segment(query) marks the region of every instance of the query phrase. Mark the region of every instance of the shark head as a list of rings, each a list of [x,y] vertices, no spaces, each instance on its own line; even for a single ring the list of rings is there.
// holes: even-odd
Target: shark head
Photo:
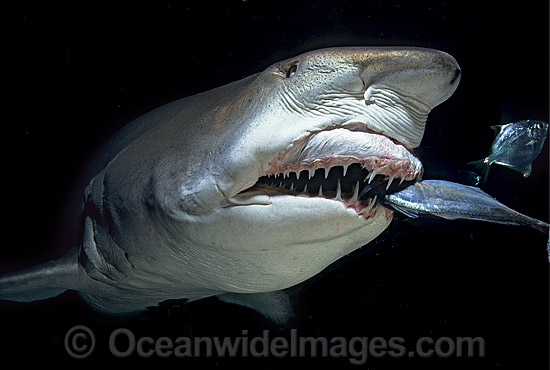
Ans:
[[[199,299],[207,296],[272,292],[295,285],[318,273],[334,261],[371,241],[387,227],[392,219],[392,211],[378,204],[377,198],[415,181],[422,175],[422,165],[410,150],[421,142],[428,113],[453,93],[459,81],[460,70],[455,60],[444,52],[414,48],[340,48],[314,51],[274,64],[262,72],[233,83],[165,105],[137,119],[120,132],[100,155],[96,171],[84,192],[82,243],[57,261],[0,277],[0,298],[27,301],[53,296],[69,288],[78,290],[89,303],[101,311],[118,312],[138,311],[167,299]]]
[[[174,217],[186,225],[183,232],[190,243],[225,257],[215,273],[225,276],[219,290],[239,292],[261,292],[290,287],[316,274],[332,262],[371,241],[388,226],[393,213],[376,203],[377,195],[419,179],[423,171],[421,162],[409,151],[421,142],[428,113],[434,107],[447,99],[456,89],[460,79],[460,70],[456,61],[445,52],[415,48],[337,48],[314,51],[274,64],[262,72],[247,79],[243,88],[217,92],[219,104],[209,112],[211,130],[203,132],[202,137],[210,141],[210,149],[200,155],[208,160],[208,165],[201,164],[202,181],[178,181],[179,196],[174,198],[172,190],[164,203]]]

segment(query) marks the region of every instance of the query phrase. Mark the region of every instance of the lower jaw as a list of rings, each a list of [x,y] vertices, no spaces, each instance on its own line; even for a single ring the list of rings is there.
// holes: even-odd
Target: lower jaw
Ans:
[[[377,212],[384,210],[386,218],[391,218],[393,214],[392,210],[385,207],[379,203],[383,199],[377,195],[369,197],[357,198],[357,192],[355,195],[347,193],[343,194],[333,191],[321,192],[317,194],[311,194],[288,189],[264,185],[265,184],[257,184],[250,190],[266,193],[271,197],[282,196],[292,196],[304,198],[319,199],[324,199],[342,204],[344,208],[354,211],[358,217],[362,217],[365,219],[373,218]]]

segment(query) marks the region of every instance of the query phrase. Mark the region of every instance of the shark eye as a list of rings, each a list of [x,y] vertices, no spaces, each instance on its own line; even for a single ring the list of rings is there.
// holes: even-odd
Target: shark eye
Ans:
[[[293,65],[287,69],[286,74],[286,78],[290,78],[294,76],[296,72],[297,68],[297,64],[295,64]]]

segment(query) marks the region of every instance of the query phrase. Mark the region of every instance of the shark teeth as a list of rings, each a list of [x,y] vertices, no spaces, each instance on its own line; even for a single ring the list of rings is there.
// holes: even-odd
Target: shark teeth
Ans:
[[[269,162],[262,162],[260,168],[260,178],[252,189],[260,191],[268,190],[270,196],[287,195],[309,197],[321,197],[341,202],[348,208],[354,208],[358,214],[368,216],[376,212],[378,199],[383,200],[386,195],[400,190],[421,178],[423,171],[422,163],[405,146],[386,136],[372,132],[360,125],[352,129],[337,127],[319,131],[313,131],[297,140]],[[249,188],[242,191],[252,190]]]
[[[387,183],[386,188],[387,191],[390,187],[395,177],[395,175],[391,176],[390,176]]]
[[[337,184],[336,197],[334,198],[341,201],[342,199],[341,194],[342,196],[341,191],[341,184],[340,179],[338,179]]]
[[[413,182],[405,176],[401,176],[398,166],[392,165],[392,173],[388,176],[386,171],[380,171],[380,169],[370,170],[361,163],[351,163],[340,166],[322,167],[317,169],[307,168],[294,171],[284,171],[267,175],[258,180],[258,185],[268,186],[272,189],[277,189],[277,193],[305,197],[320,197],[340,202],[347,208],[354,209],[358,214],[367,218],[375,214],[378,207],[378,200],[384,198],[386,194],[398,191]],[[380,161],[376,165],[383,165]]]
[[[304,170],[290,171],[285,171],[269,174],[259,179],[259,183],[282,187],[289,190],[305,193],[308,192],[313,194],[317,193],[322,183],[324,191],[331,191],[335,192],[335,198],[344,199],[347,195],[352,196],[357,189],[356,183],[359,183],[359,188],[357,196],[360,199],[373,189],[377,189],[381,191],[394,191],[399,188],[402,187],[403,183],[412,181],[407,176],[403,176],[397,170],[388,175],[378,169],[370,170],[363,165],[355,163],[332,167],[323,167],[316,170],[309,168]],[[307,175],[301,172],[307,170]],[[395,170],[394,165],[391,169]]]
[[[368,177],[368,185],[369,184],[370,184],[376,175],[376,171],[372,171],[369,176],[366,177],[364,181],[366,181]]]
[[[370,198],[368,203],[367,207],[363,209],[361,213],[362,213],[365,215],[370,216],[371,211],[376,211],[377,203],[376,204],[377,199],[377,195],[375,195],[374,198]]]

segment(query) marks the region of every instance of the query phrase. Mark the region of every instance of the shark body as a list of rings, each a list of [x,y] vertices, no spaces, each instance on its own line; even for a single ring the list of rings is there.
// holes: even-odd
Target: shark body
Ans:
[[[133,121],[114,138],[98,159],[97,168],[83,194],[82,214],[75,220],[81,223],[81,242],[60,259],[0,277],[0,299],[30,301],[56,296],[68,289],[77,290],[86,301],[100,311],[116,314],[140,311],[169,299],[194,300],[216,295],[230,302],[243,303],[240,297],[248,297],[249,306],[272,305],[274,301],[287,301],[276,293],[266,301],[267,294],[293,286],[315,275],[333,262],[376,238],[392,221],[392,212],[377,203],[375,196],[357,196],[367,193],[364,187],[376,185],[391,189],[403,182],[417,181],[422,174],[422,164],[410,151],[420,143],[429,111],[451,96],[460,81],[460,70],[456,61],[445,52],[416,48],[356,48],[319,49],[275,64],[262,72],[233,83],[165,105]]]

